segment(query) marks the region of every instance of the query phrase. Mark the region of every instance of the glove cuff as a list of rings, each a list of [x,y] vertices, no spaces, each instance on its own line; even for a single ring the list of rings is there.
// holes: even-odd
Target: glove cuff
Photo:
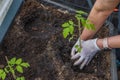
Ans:
[[[112,49],[108,46],[108,42],[107,38],[104,38],[103,41],[103,49]]]
[[[98,38],[96,38],[95,40],[94,38],[94,43],[95,47],[98,51],[101,50],[98,46],[97,43]]]

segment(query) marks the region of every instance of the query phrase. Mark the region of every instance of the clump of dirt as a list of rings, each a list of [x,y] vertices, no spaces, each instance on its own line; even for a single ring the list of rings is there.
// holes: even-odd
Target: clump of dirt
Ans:
[[[75,31],[76,35],[75,39],[73,41],[69,42],[62,37],[62,31],[61,24],[66,21],[70,19],[76,21],[75,17],[74,19],[74,14],[68,13],[63,13],[64,11],[59,10],[61,9],[57,9],[54,7],[45,5],[40,2],[38,2],[34,0],[26,0],[20,11],[19,15],[15,18],[14,24],[5,38],[2,45],[1,46],[0,57],[1,55],[0,61],[1,65],[5,65],[6,63],[4,56],[8,56],[9,59],[13,57],[21,58],[26,61],[30,64],[30,68],[25,70],[24,74],[23,74],[26,78],[26,80],[110,80],[110,57],[109,52],[104,52],[102,51],[97,54],[88,66],[86,66],[83,70],[79,70],[79,67],[75,67],[72,65],[72,61],[70,59],[70,52],[72,47],[76,41],[78,37],[77,32],[78,34],[77,30]],[[107,27],[103,27],[96,36],[99,37],[103,37],[108,36],[108,31]],[[13,80],[12,76],[10,74],[7,78],[7,80]]]

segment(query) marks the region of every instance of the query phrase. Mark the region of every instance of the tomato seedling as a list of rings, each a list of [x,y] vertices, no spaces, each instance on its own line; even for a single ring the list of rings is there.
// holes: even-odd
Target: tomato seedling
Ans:
[[[83,11],[76,11],[75,17],[77,19],[78,22],[77,23],[76,25],[73,20],[69,20],[69,21],[65,22],[62,24],[62,27],[63,27],[63,32],[62,32],[63,33],[63,37],[66,38],[69,36],[69,41],[71,41],[73,38],[74,37],[74,30],[75,30],[75,27],[78,27],[78,31],[79,31],[79,37],[81,35],[82,27],[85,27],[86,29],[89,29],[89,30],[95,30],[94,24],[91,23],[88,19],[85,18],[84,15],[87,15],[87,13]],[[79,39],[79,45],[75,45],[75,48],[76,48],[77,52],[80,52],[82,47],[81,45],[81,39]],[[79,46],[80,45],[80,46]]]
[[[5,79],[8,73],[9,75],[11,73],[14,79],[17,80],[25,80],[25,77],[24,76],[20,77],[19,77],[15,74],[18,72],[19,73],[23,73],[23,69],[24,67],[27,68],[30,66],[27,62],[23,62],[23,60],[21,58],[17,59],[15,57],[10,60],[8,60],[7,56],[5,56],[6,62],[7,60],[7,65],[2,69],[0,69],[0,79],[5,80]]]

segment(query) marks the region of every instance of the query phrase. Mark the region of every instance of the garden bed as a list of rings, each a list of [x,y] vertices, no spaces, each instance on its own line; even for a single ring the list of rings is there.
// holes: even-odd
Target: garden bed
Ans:
[[[49,6],[45,4],[44,6],[41,1],[31,0],[26,0],[21,9],[20,12],[16,18],[12,27],[1,45],[0,56],[0,67],[3,67],[7,64],[5,58],[6,55],[9,59],[13,57],[22,58],[22,59],[30,64],[30,68],[26,69],[25,70],[23,75],[26,77],[26,80],[110,80],[110,53],[109,51],[103,52],[104,51],[98,52],[98,53],[94,58],[89,65],[82,70],[79,70],[79,67],[76,67],[72,66],[72,62],[70,58],[70,54],[72,46],[73,46],[77,39],[78,37],[77,32],[76,30],[76,35],[75,39],[70,42],[69,42],[63,38],[61,24],[65,21],[71,19],[75,21],[74,14],[70,13],[67,12],[69,11],[63,11],[57,8],[50,5]],[[101,38],[107,36],[109,31],[107,27],[103,27],[95,37],[97,37]],[[6,80],[13,80],[12,76],[8,75]]]

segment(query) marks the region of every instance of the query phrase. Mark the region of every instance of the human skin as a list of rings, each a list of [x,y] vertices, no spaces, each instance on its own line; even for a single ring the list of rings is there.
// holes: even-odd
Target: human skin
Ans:
[[[96,0],[96,1],[88,17],[88,20],[92,21],[90,22],[93,23],[96,29],[95,31],[91,30],[87,30],[85,27],[80,37],[82,40],[88,40],[92,38],[93,38],[93,37],[99,29],[100,29],[107,18],[113,11],[116,6],[120,3],[120,0]],[[111,48],[120,48],[120,35],[116,35],[118,36],[108,37],[107,39],[108,43],[108,47]],[[102,49],[103,48],[103,44],[102,43],[103,39],[98,39],[97,42],[98,47]]]

